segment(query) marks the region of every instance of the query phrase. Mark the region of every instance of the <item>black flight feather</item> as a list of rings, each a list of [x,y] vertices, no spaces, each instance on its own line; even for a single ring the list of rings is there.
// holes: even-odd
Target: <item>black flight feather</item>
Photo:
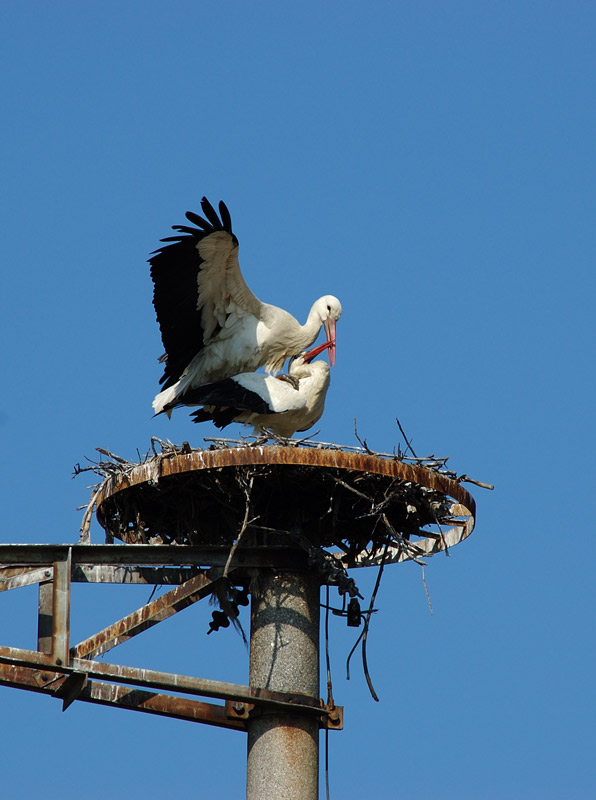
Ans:
[[[197,228],[192,228],[188,226],[178,225],[173,225],[172,229],[189,235],[196,236],[201,233],[205,235],[209,234],[213,232],[211,228],[207,231],[203,232],[196,229]],[[197,238],[205,238],[200,236]]]
[[[214,230],[222,230],[223,226],[221,221],[218,216],[215,210],[206,197],[203,197],[201,201],[201,206],[204,213],[207,219],[212,225]]]
[[[198,227],[204,230],[212,231],[212,225],[196,213],[189,211],[187,211],[185,215],[188,220]],[[181,226],[173,226],[173,227],[177,229]]]
[[[219,205],[219,209],[223,227],[224,230],[232,234],[232,229],[231,216],[229,211],[227,207],[223,201],[220,201]]]
[[[214,408],[212,412],[208,412],[203,409],[201,409],[191,414],[191,418],[193,418],[193,422],[198,423],[211,420],[219,429],[222,429],[234,421],[234,419],[237,413],[237,409],[223,408]]]
[[[198,297],[197,275],[203,262],[196,246],[202,239],[217,231],[225,230],[232,235],[230,214],[225,204],[220,203],[221,221],[207,199],[203,198],[200,204],[207,220],[193,212],[187,212],[186,217],[196,228],[185,225],[175,225],[171,228],[179,234],[162,239],[163,246],[153,252],[149,260],[154,288],[153,301],[166,355],[164,374],[160,380],[165,390],[177,382],[188,365],[204,346],[200,311],[197,311]],[[235,236],[234,243],[238,244]]]
[[[181,405],[205,405],[223,408],[233,408],[235,414],[241,411],[249,411],[261,414],[268,414],[273,413],[271,408],[267,402],[261,395],[246,388],[232,378],[227,378],[220,381],[207,384],[186,391],[179,402],[166,408],[172,408]]]

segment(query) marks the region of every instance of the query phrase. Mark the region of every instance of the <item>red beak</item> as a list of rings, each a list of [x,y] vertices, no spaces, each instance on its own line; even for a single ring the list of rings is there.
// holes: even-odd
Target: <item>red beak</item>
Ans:
[[[310,350],[304,353],[303,357],[305,362],[308,363],[314,358],[326,349],[334,346],[334,343],[327,341],[322,344],[313,348]],[[331,348],[330,351],[331,354]]]
[[[336,320],[334,320],[329,318],[323,322],[327,339],[327,343],[329,347],[329,362],[331,367],[335,364],[336,346]]]

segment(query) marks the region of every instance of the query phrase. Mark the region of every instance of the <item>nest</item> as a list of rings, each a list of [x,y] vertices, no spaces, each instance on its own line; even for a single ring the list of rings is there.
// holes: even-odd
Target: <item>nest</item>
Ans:
[[[202,450],[153,439],[151,452],[135,463],[99,449],[106,459],[74,472],[93,471],[104,479],[94,487],[82,521],[81,540],[89,542],[93,508],[109,543],[116,538],[128,544],[199,545],[202,549],[229,547],[223,578],[227,580],[227,592],[217,598],[221,610],[214,612],[209,632],[232,624],[243,633],[238,617],[240,597],[244,606],[255,589],[256,573],[228,575],[236,549],[251,546],[265,551],[268,564],[274,546],[301,550],[301,563],[318,575],[322,584],[334,584],[343,598],[342,608],[332,610],[327,598],[326,610],[347,618],[347,624],[363,628],[347,660],[347,675],[352,654],[361,642],[363,670],[372,696],[378,701],[368,670],[366,652],[368,630],[384,565],[410,559],[422,565],[424,587],[424,557],[445,551],[468,536],[474,528],[475,502],[461,483],[470,482],[486,488],[493,487],[447,470],[447,459],[407,457],[404,453],[373,453],[364,441],[361,448],[351,448],[313,441],[278,440],[274,438],[274,446],[265,446],[268,439],[242,440],[213,439],[210,448]],[[379,571],[366,613],[360,610],[358,588],[347,571],[350,567],[378,565]]]
[[[446,459],[407,459],[401,454],[374,454],[367,448],[341,448],[321,443],[268,446],[217,440],[206,451],[155,440],[160,446],[135,464],[101,450],[111,459],[89,467],[105,477],[95,488],[82,525],[83,538],[88,535],[92,507],[97,506],[97,519],[105,531],[107,542],[117,538],[124,542],[232,547],[242,533],[243,546],[291,545],[297,539],[336,554],[346,568],[375,562],[383,552],[388,560],[416,559],[447,547],[469,534],[473,526],[474,501],[460,483],[468,477],[459,477],[446,469]]]

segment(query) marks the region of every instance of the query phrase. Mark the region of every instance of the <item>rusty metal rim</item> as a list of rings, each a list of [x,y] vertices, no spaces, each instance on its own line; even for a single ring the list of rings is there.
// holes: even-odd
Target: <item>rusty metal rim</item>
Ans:
[[[476,512],[474,499],[460,483],[444,474],[416,465],[385,457],[332,449],[317,449],[276,446],[240,447],[211,450],[194,450],[188,454],[160,455],[134,467],[130,471],[111,477],[105,481],[95,497],[98,509],[104,501],[116,493],[147,482],[154,482],[164,477],[205,469],[209,470],[237,466],[266,465],[270,464],[332,468],[372,473],[409,481],[443,493],[461,503],[474,518]]]

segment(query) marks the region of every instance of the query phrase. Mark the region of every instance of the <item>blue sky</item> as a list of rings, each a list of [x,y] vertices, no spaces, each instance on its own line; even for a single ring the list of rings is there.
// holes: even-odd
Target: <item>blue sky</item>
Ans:
[[[130,459],[147,450],[151,435],[200,446],[216,429],[194,426],[185,412],[153,420],[151,402],[158,386],[161,344],[151,302],[147,255],[204,195],[230,206],[246,280],[257,295],[304,319],[315,297],[332,292],[342,300],[337,360],[318,439],[354,446],[354,423],[373,448],[389,452],[401,439],[394,419],[398,416],[418,453],[450,456],[450,468],[496,485],[493,493],[477,488],[478,528],[467,542],[430,561],[425,574],[435,613],[430,616],[418,566],[393,566],[384,575],[369,639],[369,665],[381,703],[372,702],[357,664],[348,683],[343,668],[355,634],[335,619],[331,630],[335,699],[345,706],[345,731],[330,736],[331,797],[407,797],[411,800],[594,798],[594,591],[593,450],[596,136],[595,56],[596,10],[588,2],[331,2],[325,3],[33,2],[2,5],[2,157],[3,288],[0,301],[5,350],[0,425],[3,449],[1,533],[3,542],[75,542],[87,493],[85,477],[72,479],[72,468],[102,446]],[[86,798],[204,792],[215,799],[244,796],[245,740],[241,734],[80,704],[62,714],[58,702],[0,687],[5,736],[0,761],[6,795],[78,797],[84,784]],[[242,683],[247,681],[246,651],[233,631],[205,637],[210,611],[196,606],[114,652],[115,661]],[[145,588],[75,587],[72,625],[82,638],[147,601]],[[24,589],[0,596],[0,644],[34,647],[36,591]],[[369,593],[376,575],[360,571],[357,582]],[[62,776],[48,794],[48,783],[57,768]]]

